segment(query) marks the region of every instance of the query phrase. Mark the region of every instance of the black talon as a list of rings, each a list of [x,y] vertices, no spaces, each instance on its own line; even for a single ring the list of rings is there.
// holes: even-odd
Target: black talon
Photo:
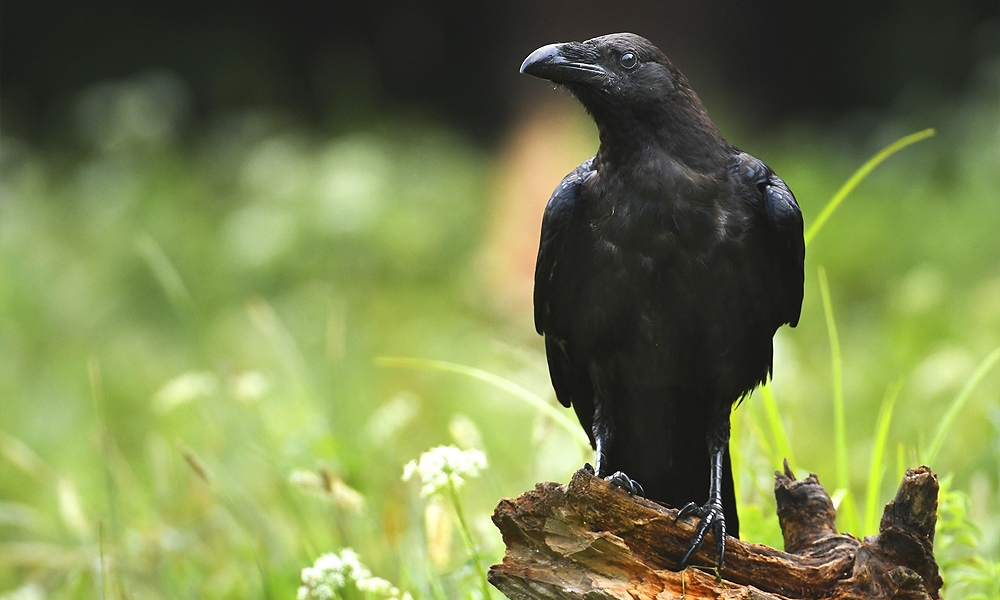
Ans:
[[[631,495],[636,496],[645,497],[645,493],[643,487],[636,481],[621,471],[617,471],[614,473],[604,478],[608,482],[621,488]]]
[[[715,536],[718,560],[717,565],[718,570],[721,571],[724,561],[726,529],[724,513],[721,504],[710,501],[705,506],[698,506],[692,502],[684,506],[678,513],[678,519],[688,516],[698,516],[701,520],[697,527],[691,544],[680,562],[680,568],[686,567],[691,556],[702,545],[710,528]]]
[[[702,507],[690,502],[683,506],[678,513],[678,518],[689,516],[696,516],[700,518],[690,545],[680,562],[680,567],[685,568],[693,554],[702,544],[709,531],[715,535],[717,562],[717,577],[721,577],[721,571],[724,563],[725,541],[727,531],[723,495],[724,472],[730,473],[727,463],[728,457],[729,423],[721,420],[720,424],[711,430],[708,439],[709,453],[711,469],[708,500]],[[734,536],[738,531],[738,519],[733,511],[733,525]],[[731,475],[729,475],[727,489],[732,490]]]

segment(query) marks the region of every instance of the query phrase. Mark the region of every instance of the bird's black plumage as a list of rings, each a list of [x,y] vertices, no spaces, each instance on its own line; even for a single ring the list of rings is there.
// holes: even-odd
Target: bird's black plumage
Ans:
[[[734,404],[767,378],[772,368],[772,339],[777,327],[798,322],[802,299],[804,247],[801,214],[790,189],[763,163],[724,140],[686,79],[650,41],[632,34],[613,34],[578,43],[553,44],[536,50],[524,62],[520,71],[564,85],[584,106],[597,124],[601,142],[597,154],[565,177],[551,196],[544,215],[536,270],[534,301],[536,329],[544,338],[552,382],[561,404],[573,407],[597,452],[597,474],[630,489],[643,489],[648,497],[702,517],[692,549],[714,530],[720,566],[723,559],[725,533],[739,535],[728,447],[730,412]]]

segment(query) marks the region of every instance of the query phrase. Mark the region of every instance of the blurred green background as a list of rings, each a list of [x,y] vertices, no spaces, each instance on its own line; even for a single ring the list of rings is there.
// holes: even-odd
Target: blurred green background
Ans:
[[[541,342],[531,323],[530,285],[542,206],[561,176],[593,153],[598,140],[589,119],[566,95],[515,73],[525,54],[545,43],[628,29],[651,37],[685,70],[728,139],[772,165],[796,193],[808,226],[844,180],[873,153],[903,135],[931,126],[938,134],[893,156],[857,188],[809,247],[801,325],[779,331],[772,389],[799,475],[814,471],[832,492],[837,487],[831,351],[817,280],[820,266],[827,272],[842,357],[850,496],[862,513],[877,420],[887,390],[902,382],[878,471],[878,507],[891,498],[904,468],[921,463],[949,407],[1000,341],[1000,63],[996,4],[895,3],[882,17],[864,19],[860,2],[820,16],[780,3],[731,10],[726,3],[640,3],[612,14],[595,3],[461,7],[457,3],[263,4],[258,8],[187,5],[121,9],[13,2],[4,4],[0,136],[0,598],[294,598],[300,570],[324,552],[352,546],[374,572],[419,597],[475,597],[475,575],[449,515],[401,480],[403,464],[440,443],[481,448],[491,465],[462,495],[483,555],[496,562],[504,548],[488,517],[497,501],[546,480],[565,481],[591,455],[568,433],[531,407],[484,381],[435,368],[403,368],[375,360],[390,355],[471,365],[520,385],[553,403]],[[936,548],[951,597],[989,597],[1000,590],[1000,371],[994,367],[961,404],[931,465],[946,483]],[[771,490],[781,448],[758,392],[734,413],[743,538],[781,546]],[[751,36],[747,23],[782,35]],[[863,518],[851,534],[874,534]]]

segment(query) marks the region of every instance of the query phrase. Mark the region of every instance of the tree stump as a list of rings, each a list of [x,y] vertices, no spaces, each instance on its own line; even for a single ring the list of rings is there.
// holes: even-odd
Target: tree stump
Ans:
[[[533,599],[728,599],[938,599],[942,582],[932,553],[938,489],[937,477],[926,467],[907,470],[894,500],[886,504],[878,535],[863,539],[835,531],[833,502],[814,474],[803,480],[795,480],[786,463],[784,473],[776,472],[775,495],[786,551],[728,538],[724,566],[717,579],[714,568],[689,568],[677,572],[678,564],[694,534],[697,518],[677,519],[677,511],[634,496],[580,469],[568,484],[542,483],[515,499],[503,499],[494,510],[493,521],[500,530],[507,549],[502,562],[490,568],[489,581],[512,600]],[[714,541],[711,533],[690,563],[714,566]]]

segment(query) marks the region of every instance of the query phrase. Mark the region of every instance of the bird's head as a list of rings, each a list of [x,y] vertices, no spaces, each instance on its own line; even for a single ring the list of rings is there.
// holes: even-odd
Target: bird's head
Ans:
[[[654,124],[663,130],[678,133],[677,128],[694,123],[716,132],[697,96],[690,87],[685,77],[656,46],[643,37],[628,32],[601,36],[582,42],[569,42],[546,45],[532,52],[521,65],[520,72],[551,81],[568,89],[593,116],[604,137],[610,128],[620,128],[624,125],[637,125],[627,129],[642,129]]]

